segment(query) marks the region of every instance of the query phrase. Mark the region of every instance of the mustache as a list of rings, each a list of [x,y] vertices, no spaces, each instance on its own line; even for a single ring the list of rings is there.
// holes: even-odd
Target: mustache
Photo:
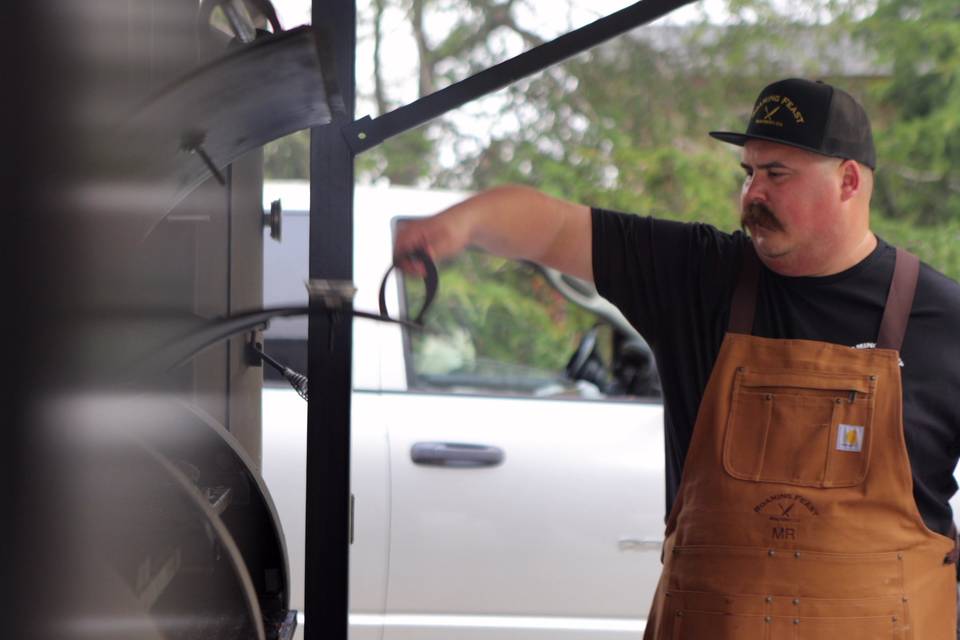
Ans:
[[[741,215],[741,229],[746,233],[747,227],[753,225],[776,231],[784,231],[783,227],[772,210],[762,203],[750,203],[743,211]]]

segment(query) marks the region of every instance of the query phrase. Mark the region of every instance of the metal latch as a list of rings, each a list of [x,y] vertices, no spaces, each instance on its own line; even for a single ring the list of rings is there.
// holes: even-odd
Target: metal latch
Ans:
[[[270,228],[270,235],[273,240],[280,242],[282,237],[282,203],[280,199],[272,201],[269,213],[263,212],[262,226]]]
[[[351,280],[311,279],[306,284],[311,302],[316,302],[328,309],[343,309],[351,307],[357,290]]]

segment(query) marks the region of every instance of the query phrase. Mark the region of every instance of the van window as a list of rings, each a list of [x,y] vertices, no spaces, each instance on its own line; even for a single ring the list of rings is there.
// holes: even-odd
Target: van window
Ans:
[[[551,286],[535,266],[471,250],[442,265],[439,292],[426,317],[426,331],[406,330],[409,389],[553,397],[603,397],[611,387],[601,381],[573,380],[566,369],[588,332],[594,331],[595,354],[607,369],[613,358],[614,332],[609,325],[598,325],[598,318],[593,313],[570,302]],[[402,296],[405,312],[416,312],[422,307],[424,284],[416,277],[402,276]]]

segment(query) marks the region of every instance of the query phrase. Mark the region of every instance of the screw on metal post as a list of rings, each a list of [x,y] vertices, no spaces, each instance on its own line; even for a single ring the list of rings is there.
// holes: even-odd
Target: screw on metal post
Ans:
[[[222,186],[226,186],[226,180],[223,174],[216,166],[203,146],[206,136],[204,132],[197,130],[186,130],[181,136],[180,145],[181,149],[198,155],[217,180]]]

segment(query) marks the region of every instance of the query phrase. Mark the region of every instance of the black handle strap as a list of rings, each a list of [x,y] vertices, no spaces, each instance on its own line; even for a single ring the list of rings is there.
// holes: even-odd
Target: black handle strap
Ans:
[[[418,249],[402,257],[407,258],[413,258],[421,262],[425,269],[424,281],[426,290],[424,304],[412,321],[415,325],[423,326],[423,319],[426,312],[434,300],[438,287],[438,272],[435,264],[425,250]],[[379,306],[381,318],[389,319],[386,303],[386,288],[388,277],[396,266],[394,262],[383,276],[379,291]]]

